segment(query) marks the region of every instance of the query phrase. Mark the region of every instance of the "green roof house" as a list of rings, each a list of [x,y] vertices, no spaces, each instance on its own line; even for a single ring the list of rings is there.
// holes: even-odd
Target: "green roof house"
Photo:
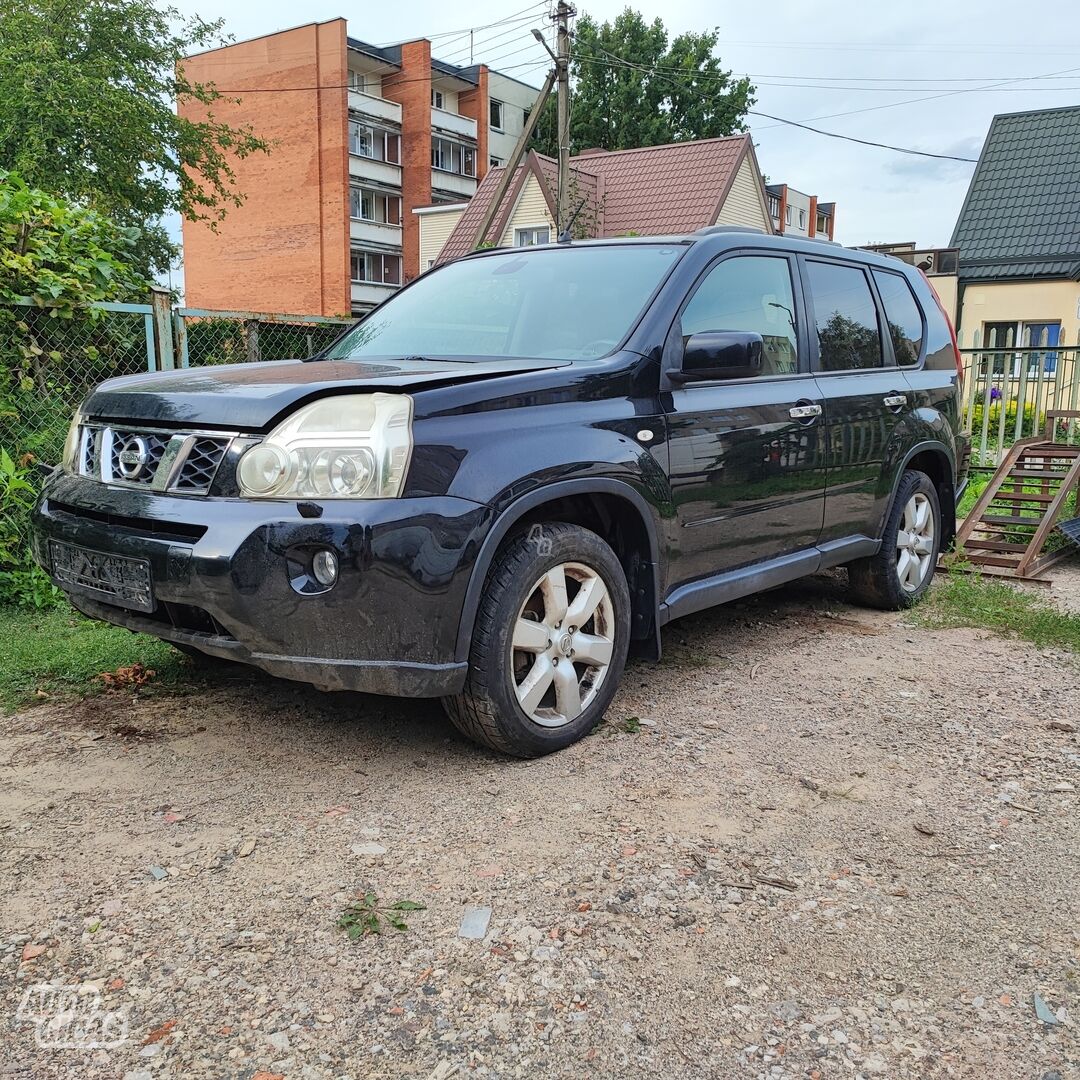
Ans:
[[[959,252],[958,326],[962,345],[1007,346],[1050,346],[1072,344],[1080,340],[1080,106],[999,115],[993,119],[950,242]]]

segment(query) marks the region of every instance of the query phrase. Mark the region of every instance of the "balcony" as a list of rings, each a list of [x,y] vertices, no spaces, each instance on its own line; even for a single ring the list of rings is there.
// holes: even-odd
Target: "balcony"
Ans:
[[[477,178],[432,168],[431,183],[434,190],[468,198],[475,194],[477,186]]]
[[[387,284],[354,282],[351,285],[351,301],[354,306],[370,307],[379,304],[391,296],[400,286]]]
[[[462,137],[475,141],[477,137],[477,125],[474,119],[433,107],[431,107],[431,122],[432,128],[457,136]]]
[[[366,116],[400,125],[402,121],[402,108],[399,103],[383,98],[374,96],[355,90],[349,90],[349,110],[361,113]]]
[[[362,219],[352,218],[350,222],[350,237],[354,244],[371,245],[380,249],[390,247],[399,252],[402,241],[402,233],[401,226]]]
[[[390,187],[401,187],[402,177],[400,165],[389,163],[376,159],[350,153],[349,162],[349,172],[351,177],[374,181]]]

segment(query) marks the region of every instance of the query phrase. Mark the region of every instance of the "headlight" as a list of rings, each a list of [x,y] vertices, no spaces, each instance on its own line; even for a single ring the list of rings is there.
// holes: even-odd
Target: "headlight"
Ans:
[[[82,418],[80,412],[76,410],[67,434],[63,452],[62,463],[63,470],[69,473],[79,473],[78,451],[80,446],[81,428]]]
[[[298,410],[241,457],[237,471],[241,493],[250,498],[304,499],[357,498],[395,498],[401,494],[412,448],[412,400],[409,396],[374,393],[324,398]]]

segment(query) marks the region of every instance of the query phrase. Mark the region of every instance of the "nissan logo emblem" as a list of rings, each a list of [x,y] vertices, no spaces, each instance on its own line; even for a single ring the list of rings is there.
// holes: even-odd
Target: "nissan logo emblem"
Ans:
[[[121,476],[126,479],[133,480],[139,478],[149,460],[149,451],[145,440],[140,436],[129,436],[122,441],[117,457]]]

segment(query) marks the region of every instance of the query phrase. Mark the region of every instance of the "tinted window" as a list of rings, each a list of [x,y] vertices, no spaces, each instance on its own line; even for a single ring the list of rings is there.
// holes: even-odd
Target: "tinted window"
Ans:
[[[923,322],[919,307],[909,284],[901,275],[874,270],[873,274],[882,300],[897,363],[902,366],[918,363],[923,337]]]
[[[700,332],[729,330],[759,333],[764,343],[763,375],[790,374],[797,372],[797,345],[793,289],[788,260],[781,258],[760,256],[740,256],[723,261],[708,273],[684,310],[681,321],[683,339]]]
[[[423,276],[408,288],[390,298],[325,353],[330,359],[423,357],[593,359],[614,350],[630,330],[648,299],[685,248],[678,245],[639,244],[551,249],[526,248],[455,262]]]
[[[823,371],[840,371],[881,367],[882,363],[882,350],[875,303],[865,274],[859,268],[809,261],[806,265],[812,298],[819,346],[819,369]]]

